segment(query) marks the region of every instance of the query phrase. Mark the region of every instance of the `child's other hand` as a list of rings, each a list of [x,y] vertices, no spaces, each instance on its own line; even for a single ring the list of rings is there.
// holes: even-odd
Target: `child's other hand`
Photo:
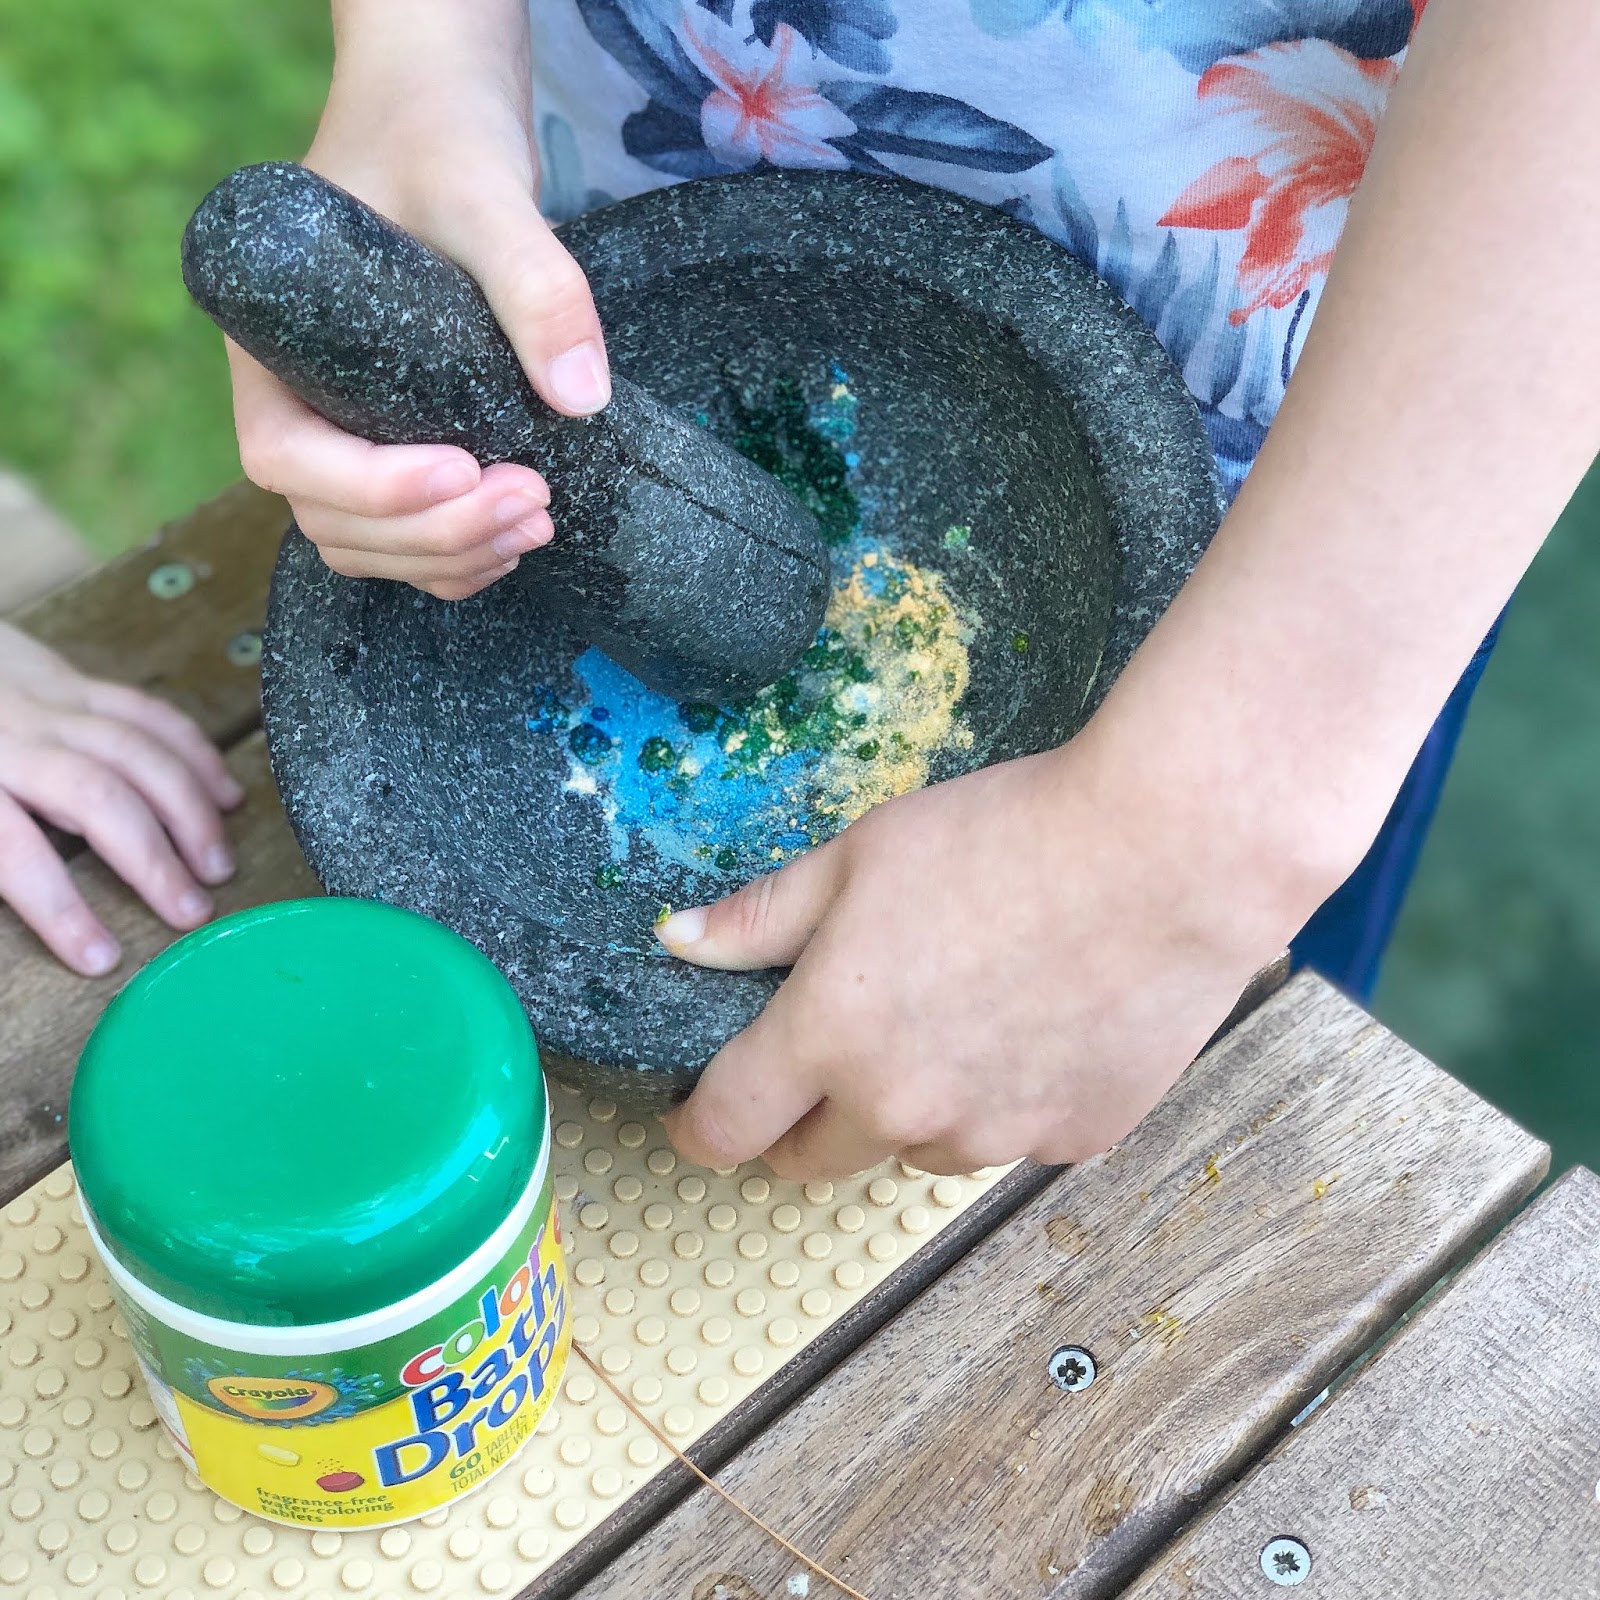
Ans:
[[[241,803],[243,792],[199,727],[171,706],[132,688],[86,677],[40,643],[0,622],[0,895],[66,965],[90,977],[111,971],[121,957],[116,941],[86,903],[36,818],[81,836],[169,925],[186,931],[208,920],[214,908],[202,886],[230,878],[235,866],[223,833],[219,812]]]
[[[1081,738],[1059,751],[986,769],[879,806],[825,846],[713,906],[670,917],[657,932],[672,953],[706,966],[739,969],[792,965],[791,973],[762,1015],[714,1058],[690,1100],[666,1118],[667,1133],[686,1159],[723,1168],[761,1156],[783,1178],[836,1177],[869,1168],[894,1153],[930,1172],[968,1172],[1029,1156],[1047,1164],[1082,1160],[1124,1137],[1167,1090],[1225,1017],[1254,973],[1283,947],[1316,894],[1285,890],[1243,870],[1248,853],[1227,848],[1212,796],[1164,793],[1142,770],[1120,776]]]
[[[579,416],[601,410],[611,395],[602,333],[584,275],[536,210],[537,165],[530,125],[526,9],[522,3],[464,9],[398,0],[348,0],[335,8],[337,64],[327,107],[306,164],[465,267],[482,287],[540,394],[559,411]],[[449,445],[376,446],[343,432],[319,417],[230,341],[236,422],[243,465],[251,480],[288,498],[301,528],[333,570],[347,576],[398,579],[443,599],[461,599],[489,585],[553,536],[547,485],[536,471],[506,462],[483,470],[467,451]]]

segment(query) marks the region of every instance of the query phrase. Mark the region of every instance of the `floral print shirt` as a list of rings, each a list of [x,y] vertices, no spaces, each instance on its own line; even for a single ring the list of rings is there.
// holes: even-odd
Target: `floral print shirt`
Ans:
[[[536,113],[547,213],[558,220],[663,183],[767,165],[896,173],[992,204],[1045,233],[1095,267],[1153,329],[1180,367],[1200,406],[1227,487],[1238,488],[1281,399],[1423,0],[532,0]]]

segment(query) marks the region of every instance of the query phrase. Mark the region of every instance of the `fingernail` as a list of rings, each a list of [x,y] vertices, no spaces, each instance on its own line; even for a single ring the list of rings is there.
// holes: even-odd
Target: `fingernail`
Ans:
[[[501,528],[511,528],[526,521],[541,508],[541,502],[534,496],[524,491],[498,501],[494,509],[495,526]]]
[[[458,458],[435,467],[428,475],[425,486],[430,497],[435,500],[454,498],[472,488],[478,480],[479,471],[475,463]]]
[[[674,913],[654,928],[657,938],[670,949],[688,946],[698,942],[704,936],[708,914],[706,907],[688,909]]]
[[[208,918],[211,912],[212,904],[209,898],[198,890],[187,890],[177,900],[177,910],[181,919],[191,923],[198,923]]]
[[[243,802],[245,795],[244,787],[229,775],[220,787],[220,793],[221,803],[226,806],[236,806]]]
[[[559,401],[569,410],[582,416],[601,410],[611,398],[611,386],[604,358],[598,345],[592,341],[586,341],[551,360],[547,375],[550,386]]]
[[[115,942],[107,938],[97,938],[84,947],[82,953],[83,965],[90,975],[99,976],[110,972],[120,961],[120,949]]]
[[[202,861],[203,874],[209,882],[220,882],[230,877],[234,870],[234,860],[229,850],[221,846],[210,848],[205,854]]]
[[[531,519],[499,535],[493,540],[491,548],[496,555],[507,559],[519,556],[549,541],[552,533],[546,522]]]

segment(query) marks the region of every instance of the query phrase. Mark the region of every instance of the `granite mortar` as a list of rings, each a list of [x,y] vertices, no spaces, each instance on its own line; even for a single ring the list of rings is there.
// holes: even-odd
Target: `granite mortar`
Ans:
[[[274,770],[297,838],[327,889],[404,903],[465,933],[501,967],[522,997],[553,1072],[593,1093],[660,1110],[687,1091],[715,1050],[759,1012],[783,974],[708,972],[667,957],[651,933],[660,910],[712,901],[848,823],[851,784],[836,781],[850,756],[873,796],[1057,745],[1081,726],[1198,559],[1221,517],[1216,473],[1194,402],[1150,331],[1092,272],[1044,238],[990,210],[930,188],[856,174],[760,173],[672,186],[592,214],[560,230],[591,279],[616,369],[791,483],[831,536],[836,588],[828,625],[783,706],[677,707],[618,674],[540,592],[538,555],[480,597],[450,605],[393,584],[337,578],[291,529],[274,578],[264,663],[265,716]],[[882,781],[883,741],[818,722],[843,673],[904,673],[860,632],[880,572],[899,574],[877,628],[912,618],[908,648],[937,658],[938,684],[902,771]],[[738,758],[754,727],[785,745],[770,760],[803,757],[782,779],[810,801],[787,830],[717,821],[717,795],[753,775]],[[756,766],[748,806],[777,790],[775,769]]]

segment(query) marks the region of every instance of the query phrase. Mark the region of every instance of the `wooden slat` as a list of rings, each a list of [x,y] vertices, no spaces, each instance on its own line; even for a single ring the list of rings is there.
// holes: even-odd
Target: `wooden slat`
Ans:
[[[865,1299],[827,1329],[693,1446],[692,1457],[702,1470],[714,1472],[794,1400],[809,1389],[1050,1182],[1055,1172],[1025,1162],[963,1213]],[[697,1480],[686,1470],[672,1466],[621,1505],[545,1574],[532,1592],[541,1596],[565,1594],[589,1579],[630,1546],[640,1534],[697,1487]],[[1287,952],[1255,975],[1215,1037],[1221,1037],[1289,980],[1290,962]]]
[[[1213,1033],[1206,1048],[1214,1045],[1248,1015],[1256,1010],[1274,993],[1287,983],[1292,974],[1292,955],[1286,950],[1254,974],[1228,1015]]]
[[[77,1053],[113,991],[138,967],[176,937],[93,854],[84,853],[69,868],[86,897],[121,942],[125,955],[119,971],[101,980],[84,979],[61,966],[7,908],[0,904],[0,1204],[5,1202],[65,1157],[65,1099]],[[220,911],[317,892],[317,886],[295,843],[278,802],[267,765],[264,741],[258,732],[229,755],[229,765],[247,789],[247,802],[227,823],[239,866],[235,878],[214,893]]]
[[[230,641],[262,628],[270,572],[290,514],[284,501],[242,482],[166,528],[145,544],[22,610],[12,620],[94,675],[135,684],[166,696],[195,718],[219,744],[230,744],[254,728],[259,719],[259,676],[254,664],[239,665],[229,658]],[[163,567],[171,583],[150,580]],[[160,595],[190,585],[171,599]]]
[[[1267,1542],[1288,1534],[1310,1551],[1310,1569],[1296,1590],[1310,1600],[1459,1600],[1463,1596],[1593,1597],[1600,1594],[1600,1241],[1600,1177],[1579,1169],[1551,1190],[1229,1498],[1188,1532],[1130,1592],[1130,1600],[1187,1600],[1275,1593],[1260,1569]]]
[[[1548,1150],[1312,977],[1298,977],[1208,1053],[1133,1136],[1110,1154],[1063,1174],[745,1449],[720,1475],[732,1493],[874,1600],[1113,1594],[1204,1502],[1269,1446],[1305,1402],[1530,1193],[1547,1166]],[[581,1591],[590,1600],[637,1594],[659,1600],[781,1600],[800,1571],[782,1550],[700,1490]],[[1046,1376],[1051,1353],[1065,1344],[1087,1347],[1100,1374],[1082,1393],[1064,1394]]]

